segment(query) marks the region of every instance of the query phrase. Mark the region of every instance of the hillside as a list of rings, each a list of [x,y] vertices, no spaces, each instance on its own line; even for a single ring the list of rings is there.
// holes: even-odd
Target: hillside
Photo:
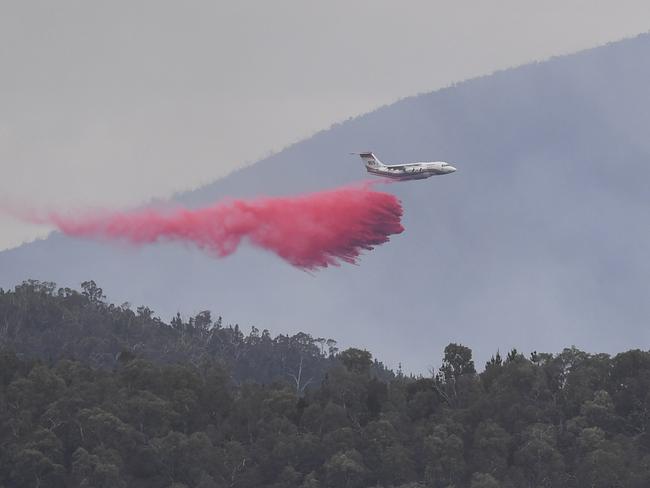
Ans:
[[[226,322],[238,320],[243,329],[266,327],[278,333],[334,336],[344,345],[363,345],[395,367],[401,361],[409,371],[426,372],[449,342],[461,342],[481,351],[520,349],[560,350],[567,343],[592,351],[614,351],[647,346],[650,336],[647,321],[650,310],[647,282],[650,275],[650,231],[645,223],[650,202],[650,140],[645,132],[650,123],[650,63],[650,36],[645,36],[468,81],[437,92],[412,97],[341,124],[199,190],[177,197],[181,201],[197,206],[225,196],[296,194],[356,181],[364,177],[362,166],[348,151],[372,149],[385,161],[445,159],[460,169],[454,175],[386,187],[404,202],[406,231],[362,258],[359,265],[325,270],[312,276],[289,266],[272,255],[248,247],[228,259],[216,260],[179,245],[162,245],[134,250],[98,243],[73,240],[57,235],[0,254],[0,286],[7,288],[30,278],[56,282],[71,287],[93,278],[112,301],[147,304],[166,320],[180,311],[185,317],[207,309],[220,311]]]
[[[141,306],[133,311],[128,303],[117,305],[106,302],[101,288],[93,281],[83,282],[81,291],[57,287],[54,283],[29,281],[19,285],[12,291],[0,290],[0,349],[10,350],[22,358],[53,362],[60,360],[76,360],[95,368],[115,368],[120,364],[136,357],[160,364],[216,365],[227,371],[230,379],[236,383],[254,382],[265,384],[276,382],[289,383],[301,394],[308,386],[320,384],[330,368],[339,364],[337,343],[333,339],[316,337],[300,332],[292,336],[279,335],[272,337],[269,331],[253,328],[249,331],[242,331],[238,324],[223,324],[221,317],[213,317],[210,311],[205,310],[185,320],[178,314],[168,323],[162,321],[149,307]],[[395,375],[376,360],[370,366],[373,377],[387,380]]]
[[[189,323],[161,324],[149,317],[148,309],[131,310],[103,303],[97,286],[86,282],[82,293],[33,283],[19,286],[16,292],[0,294],[0,321],[3,339],[29,333],[33,340],[13,345],[24,349],[47,345],[51,359],[66,353],[66,359],[34,361],[0,347],[0,487],[90,488],[319,488],[519,488],[525,486],[563,488],[646,488],[650,482],[650,448],[649,425],[650,353],[632,349],[612,357],[569,348],[557,354],[532,353],[529,358],[513,350],[503,357],[494,355],[481,373],[477,373],[471,349],[458,344],[446,346],[436,376],[415,378],[399,374],[380,379],[373,373],[370,353],[350,349],[328,359],[328,373],[302,390],[288,378],[265,384],[237,381],[228,365],[211,359],[218,349],[198,357],[187,352],[232,336],[234,329],[206,325],[204,313]],[[288,339],[259,348],[252,335],[236,344],[240,356],[230,363],[235,369],[253,359],[259,364],[245,374],[267,377],[259,362],[287,351]],[[118,354],[114,361],[101,355],[107,335],[117,341],[128,338],[141,347]],[[72,328],[78,328],[79,343],[65,344],[61,339]],[[305,366],[311,367],[320,356],[318,349],[307,356]],[[187,347],[166,350],[167,359],[160,352],[174,343]],[[265,360],[263,367],[272,370],[278,365]],[[169,337],[186,335],[183,341],[169,341]],[[284,354],[290,364],[298,355]],[[156,330],[168,328],[164,339]],[[132,317],[130,324],[118,319]]]
[[[415,377],[389,371],[367,351],[351,348],[339,353],[335,342],[301,333],[289,337],[253,329],[248,335],[203,311],[186,321],[177,315],[168,325],[153,315],[150,308],[109,304],[94,281],[84,282],[80,291],[34,281],[17,285],[13,291],[0,290],[0,486],[96,487],[303,488],[327,487],[476,488],[547,486],[571,488],[620,486],[640,488],[650,483],[650,449],[647,408],[650,383],[650,353],[636,349],[610,356],[568,348],[557,354],[533,352],[528,358],[515,350],[493,356],[483,367],[476,368],[471,349],[459,344],[448,344],[434,375]]]

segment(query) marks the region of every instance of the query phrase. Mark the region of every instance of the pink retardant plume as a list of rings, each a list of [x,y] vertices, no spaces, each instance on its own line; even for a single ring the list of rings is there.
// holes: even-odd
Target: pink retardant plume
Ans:
[[[390,235],[401,233],[404,229],[401,224],[402,208],[398,199],[390,194],[373,190],[370,185],[345,187],[294,197],[262,198],[247,200],[229,200],[199,209],[176,209],[169,211],[150,209],[70,217],[51,213],[46,218],[32,219],[53,224],[69,236],[109,240],[119,240],[139,245],[163,241],[176,241],[189,242],[217,257],[224,257],[234,253],[244,239],[259,247],[273,252],[294,266],[307,270],[313,270],[345,262],[354,264],[362,252],[388,241]]]

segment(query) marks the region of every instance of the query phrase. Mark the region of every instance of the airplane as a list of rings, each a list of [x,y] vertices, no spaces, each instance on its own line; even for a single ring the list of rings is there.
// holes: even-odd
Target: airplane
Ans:
[[[401,180],[406,180],[425,179],[435,175],[442,175],[455,172],[457,169],[448,163],[440,161],[438,162],[418,162],[393,165],[387,165],[383,163],[371,152],[366,152],[362,153],[350,153],[352,154],[359,155],[364,162],[368,172],[375,175]]]

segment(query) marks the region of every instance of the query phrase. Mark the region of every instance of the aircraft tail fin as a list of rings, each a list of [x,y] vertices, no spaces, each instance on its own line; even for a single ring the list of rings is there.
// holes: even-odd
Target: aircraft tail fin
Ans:
[[[366,152],[362,153],[351,153],[356,154],[360,156],[364,163],[366,167],[375,167],[386,166],[371,152]]]

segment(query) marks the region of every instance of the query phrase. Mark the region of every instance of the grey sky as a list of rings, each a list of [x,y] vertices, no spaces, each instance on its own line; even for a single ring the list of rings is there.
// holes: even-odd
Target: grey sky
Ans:
[[[130,205],[204,184],[329,125],[412,94],[429,91],[463,79],[534,60],[582,49],[649,30],[650,4],[646,1],[560,1],[440,2],[346,1],[312,2],[284,1],[266,2],[169,2],[7,1],[0,4],[0,200],[63,208],[84,205]],[[0,249],[10,247],[46,231],[0,217]]]

